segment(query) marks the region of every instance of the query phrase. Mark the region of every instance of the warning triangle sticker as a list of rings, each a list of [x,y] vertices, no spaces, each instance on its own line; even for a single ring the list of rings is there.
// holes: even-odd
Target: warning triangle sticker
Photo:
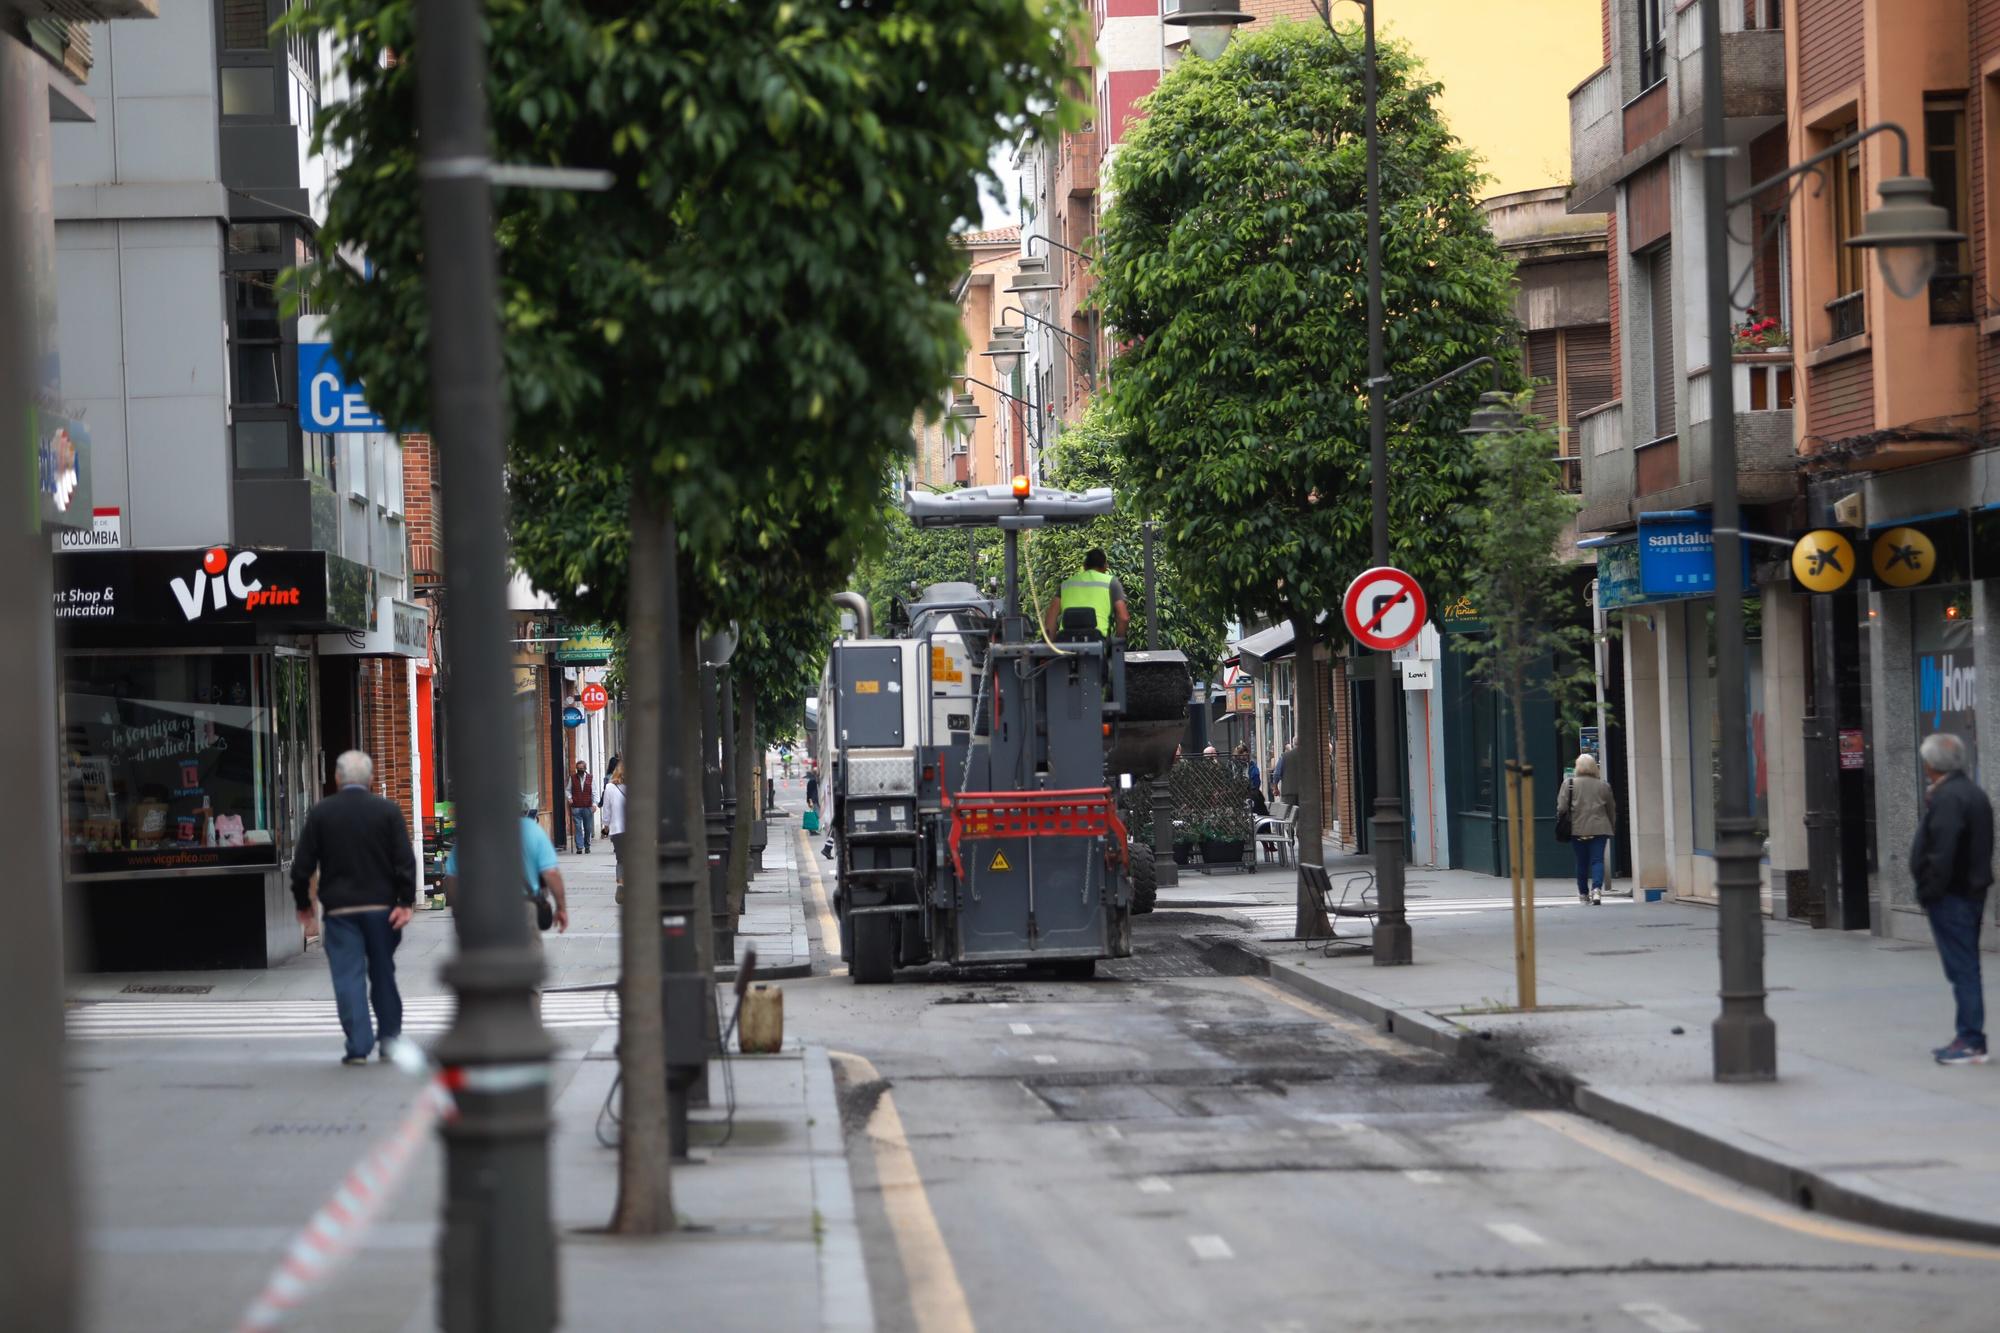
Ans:
[[[1007,871],[1011,869],[1011,865],[1002,851],[996,853],[989,866],[990,871]]]

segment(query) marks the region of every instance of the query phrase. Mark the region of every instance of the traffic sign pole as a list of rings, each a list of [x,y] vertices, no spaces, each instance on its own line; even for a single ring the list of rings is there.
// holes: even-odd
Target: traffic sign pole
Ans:
[[[1405,910],[1403,874],[1405,823],[1402,812],[1401,768],[1396,751],[1395,711],[1402,691],[1393,689],[1387,656],[1379,658],[1374,700],[1377,787],[1370,822],[1376,869],[1376,898],[1379,910],[1373,933],[1373,952],[1376,965],[1404,965],[1413,961],[1413,941]],[[1343,600],[1344,621],[1358,644],[1385,655],[1419,636],[1427,619],[1427,602],[1415,577],[1384,563],[1363,572],[1349,586]],[[1378,562],[1387,556],[1386,506],[1378,494],[1375,540]]]

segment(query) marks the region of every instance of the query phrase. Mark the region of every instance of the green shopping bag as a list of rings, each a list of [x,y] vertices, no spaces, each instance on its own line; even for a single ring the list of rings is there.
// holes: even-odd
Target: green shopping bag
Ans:
[[[809,808],[802,814],[802,827],[806,833],[817,833],[820,828],[819,813]]]

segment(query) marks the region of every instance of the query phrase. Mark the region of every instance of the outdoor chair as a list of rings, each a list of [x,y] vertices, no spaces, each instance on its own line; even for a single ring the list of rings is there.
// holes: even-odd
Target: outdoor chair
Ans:
[[[1254,840],[1260,859],[1268,859],[1279,866],[1290,865],[1296,853],[1296,836],[1294,808],[1282,802],[1274,802],[1269,806],[1270,814],[1256,819],[1254,830]]]
[[[1373,873],[1363,872],[1345,876],[1337,898],[1325,867],[1309,865],[1301,865],[1301,872],[1317,894],[1334,933],[1326,940],[1322,953],[1330,955],[1335,947],[1342,947],[1372,950],[1372,928],[1379,911]],[[1359,919],[1368,922],[1370,934],[1351,938],[1338,936],[1339,923],[1343,919]]]

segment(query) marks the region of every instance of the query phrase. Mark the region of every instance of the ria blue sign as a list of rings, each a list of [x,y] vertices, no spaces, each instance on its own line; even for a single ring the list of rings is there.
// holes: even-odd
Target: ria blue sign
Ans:
[[[316,433],[367,433],[388,431],[387,424],[367,406],[361,385],[348,380],[328,343],[301,343],[298,347],[298,396],[300,423],[303,430]]]

